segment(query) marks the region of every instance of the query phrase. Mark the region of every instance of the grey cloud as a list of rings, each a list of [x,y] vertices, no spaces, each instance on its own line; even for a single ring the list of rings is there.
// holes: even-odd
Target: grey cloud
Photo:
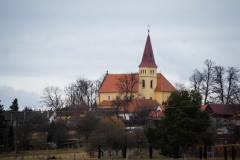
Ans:
[[[28,92],[21,90],[16,90],[12,87],[8,86],[0,86],[0,100],[1,100],[0,104],[3,104],[5,110],[9,109],[9,108],[13,101],[13,99],[17,98],[18,100],[19,111],[20,110],[21,110],[26,106],[34,108],[35,107],[39,107],[42,105],[39,103],[41,100],[40,95],[36,93],[32,92]]]
[[[50,84],[58,85],[59,83],[55,81],[50,83],[44,77],[55,77],[52,79],[59,79],[59,82],[66,78],[71,79],[75,82],[76,77],[83,76],[89,79],[97,79],[108,70],[111,73],[119,73],[136,72],[142,56],[147,35],[147,24],[150,24],[150,34],[156,62],[162,72],[170,75],[172,79],[177,77],[182,81],[187,81],[195,68],[199,69],[203,68],[203,63],[205,59],[210,58],[218,64],[226,66],[239,66],[238,60],[240,57],[240,30],[239,11],[240,1],[225,1],[221,0],[205,1],[157,1],[145,1],[141,0],[125,1],[113,1],[109,0],[99,1],[80,1],[76,0],[66,1],[31,1],[23,0],[21,1],[0,1],[0,20],[1,26],[0,35],[0,85],[8,84],[8,82],[1,80],[1,76],[3,76],[16,79],[16,84],[19,77],[37,77],[49,85]],[[37,85],[41,81],[36,81]],[[37,86],[33,86],[33,91]]]

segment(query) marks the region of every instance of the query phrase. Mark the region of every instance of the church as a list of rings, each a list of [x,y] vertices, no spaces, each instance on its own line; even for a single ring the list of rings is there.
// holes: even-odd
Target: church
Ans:
[[[160,73],[157,73],[157,69],[158,67],[155,62],[150,36],[148,31],[148,33],[147,40],[145,46],[145,47],[140,65],[137,67],[139,68],[138,72],[135,77],[137,79],[138,83],[134,86],[132,91],[134,96],[133,95],[133,99],[145,99],[151,101],[153,101],[158,104],[162,104],[162,103],[167,101],[172,92],[176,91],[175,87]],[[97,103],[99,108],[108,108],[112,106],[112,102],[117,99],[118,96],[120,91],[116,85],[118,83],[119,77],[127,76],[131,74],[106,74],[106,75],[98,92],[98,101]]]

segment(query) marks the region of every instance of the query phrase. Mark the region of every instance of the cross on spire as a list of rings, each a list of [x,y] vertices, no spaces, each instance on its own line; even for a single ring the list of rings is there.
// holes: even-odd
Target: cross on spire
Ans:
[[[148,35],[150,31],[149,27],[150,29],[150,25],[148,23]]]

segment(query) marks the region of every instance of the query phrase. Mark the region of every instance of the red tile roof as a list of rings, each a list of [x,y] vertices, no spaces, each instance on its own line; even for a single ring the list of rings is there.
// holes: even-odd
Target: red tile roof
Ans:
[[[100,89],[99,88],[99,93],[110,92],[119,92],[119,90],[116,85],[118,83],[118,79],[126,75],[129,76],[132,74],[107,74],[107,75]],[[133,92],[138,92],[139,89],[138,86],[139,88],[138,84],[136,84],[133,89]],[[136,75],[136,79],[139,79],[139,75],[137,73]]]
[[[80,105],[75,105],[70,108],[69,111],[89,111],[89,107],[90,108],[88,105],[82,104]]]
[[[205,110],[211,110],[214,112],[211,114],[226,115],[234,115],[234,113],[232,109],[231,110],[231,106],[223,104],[208,104]]]
[[[122,76],[127,75],[125,74],[108,74],[105,79],[100,89],[99,88],[99,93],[119,92],[119,91],[116,85],[118,82],[118,78]],[[157,88],[156,86],[155,91],[168,91],[172,92],[177,90],[175,88],[161,73],[157,73]],[[134,92],[138,92],[139,91],[139,87],[138,84],[136,84],[133,89]],[[139,75],[137,74],[136,73],[136,78],[139,79]],[[126,74],[128,75],[130,75],[130,74]]]
[[[138,67],[153,67],[157,68],[157,66],[154,59],[154,56],[151,43],[150,36],[148,35],[144,51],[141,63]]]
[[[206,109],[207,105],[202,105],[200,109],[202,111],[204,111]]]
[[[138,105],[147,104],[151,104],[153,106],[153,110],[156,110],[159,105],[160,104],[158,104],[154,101],[150,99],[133,99],[132,103],[129,103],[128,107],[126,109],[128,113],[133,113]],[[119,111],[122,112],[124,111],[124,109],[122,106]]]
[[[156,86],[155,91],[168,91],[172,92],[177,91],[173,85],[160,73],[157,73],[157,88]]]
[[[162,111],[151,111],[146,119],[150,120],[159,119],[157,118],[162,118],[164,115]]]
[[[113,101],[104,100],[98,105],[101,106],[112,106],[113,102]]]
[[[137,106],[140,105],[144,104],[148,104],[152,105],[153,108],[151,108],[155,111],[159,105],[159,107],[160,107],[163,112],[164,110],[165,109],[163,105],[160,105],[158,104],[154,101],[150,99],[132,99],[134,100],[130,103],[129,104],[125,111],[127,112],[125,113],[134,113]],[[109,101],[105,100],[103,101],[98,105],[101,106],[115,106],[113,105],[114,103],[113,101]],[[124,107],[121,107],[119,110],[119,112],[124,112]]]

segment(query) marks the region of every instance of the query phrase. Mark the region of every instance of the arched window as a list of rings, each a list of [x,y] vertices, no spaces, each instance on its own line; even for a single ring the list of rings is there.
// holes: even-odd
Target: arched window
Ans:
[[[145,80],[142,80],[142,88],[145,88]]]
[[[150,87],[153,88],[153,80],[151,80],[150,83]]]

